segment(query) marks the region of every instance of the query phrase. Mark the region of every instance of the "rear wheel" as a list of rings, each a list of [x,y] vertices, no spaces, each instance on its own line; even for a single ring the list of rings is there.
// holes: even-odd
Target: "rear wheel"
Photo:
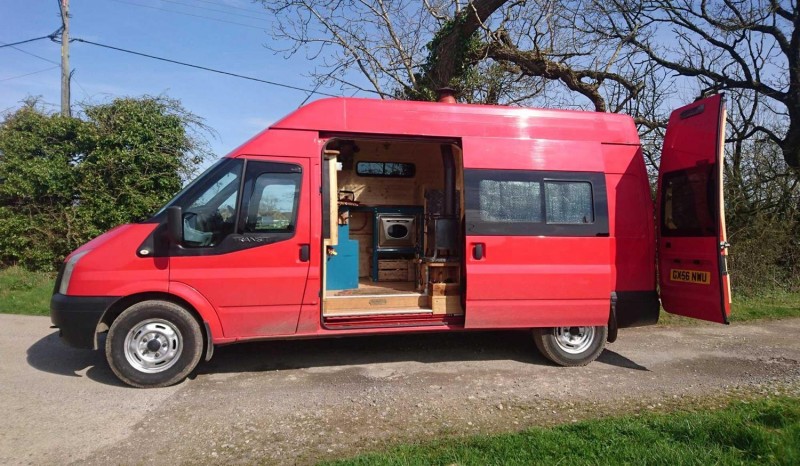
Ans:
[[[129,385],[140,388],[163,387],[175,384],[185,379],[197,365],[202,354],[203,340],[200,326],[192,314],[181,306],[170,302],[151,300],[135,304],[124,311],[112,324],[106,340],[106,357],[111,368],[118,378]]]
[[[608,333],[606,326],[573,326],[571,327],[537,328],[533,330],[534,342],[541,353],[548,359],[561,366],[580,366],[588,364],[597,358],[603,350]]]

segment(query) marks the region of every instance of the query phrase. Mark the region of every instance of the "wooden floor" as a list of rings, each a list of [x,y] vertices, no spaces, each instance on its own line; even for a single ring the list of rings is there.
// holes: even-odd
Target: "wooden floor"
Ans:
[[[383,295],[415,293],[415,282],[410,281],[390,282],[373,282],[368,278],[363,278],[359,280],[359,285],[357,289],[337,290],[328,292],[328,297],[341,296]]]

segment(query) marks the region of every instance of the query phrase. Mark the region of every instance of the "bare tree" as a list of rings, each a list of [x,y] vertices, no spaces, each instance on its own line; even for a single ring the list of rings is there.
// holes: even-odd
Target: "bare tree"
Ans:
[[[483,22],[503,4],[506,0],[481,0],[471,1],[453,0],[431,1],[391,0],[342,0],[331,2],[315,0],[282,0],[261,2],[278,20],[272,34],[277,41],[269,45],[270,49],[292,55],[302,51],[320,67],[312,74],[318,85],[339,85],[342,89],[376,94],[382,98],[394,97],[424,99],[434,97],[430,90],[448,86],[454,76],[462,74],[468,59],[464,47]],[[504,94],[506,88],[520,87],[498,68],[474,61],[469,66],[481,66],[485,81],[473,84],[474,91],[466,99],[472,101]]]
[[[597,34],[588,34],[577,26],[586,21],[582,11],[591,2],[579,1],[565,3],[552,0],[515,1],[511,0],[425,0],[421,3],[401,0],[340,0],[332,3],[315,0],[282,0],[263,3],[279,20],[273,32],[278,44],[269,47],[291,54],[303,51],[321,66],[314,76],[318,83],[341,85],[345,89],[376,93],[382,97],[431,99],[436,88],[455,87],[466,101],[490,103],[530,104],[535,97],[547,95],[536,104],[560,105],[571,99],[573,107],[576,93],[587,98],[591,108],[598,111],[628,111],[643,90],[645,78],[653,70],[630,62],[619,44]]]
[[[800,169],[800,17],[796,2],[781,2],[777,0],[647,0],[643,1],[621,0],[596,0],[595,9],[602,12],[602,25],[596,31],[633,47],[654,63],[679,75],[696,79],[707,89],[753,91],[756,95],[761,116],[772,115],[775,125],[768,126],[754,118],[748,132],[739,135],[745,139],[755,135],[765,136],[780,147],[785,163],[793,169]]]

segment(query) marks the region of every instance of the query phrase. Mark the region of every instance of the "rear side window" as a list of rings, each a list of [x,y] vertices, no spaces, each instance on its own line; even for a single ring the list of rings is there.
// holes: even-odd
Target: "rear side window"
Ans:
[[[477,235],[546,236],[607,236],[609,232],[605,180],[603,173],[525,171],[521,170],[465,170],[467,234]]]
[[[539,182],[531,181],[507,181],[486,179],[479,182],[479,198],[480,206],[479,213],[481,221],[490,222],[512,222],[516,223],[535,222],[542,222],[541,186]]]
[[[395,177],[410,178],[415,176],[415,165],[411,163],[393,162],[361,161],[356,164],[356,173],[360,176]]]
[[[594,222],[594,218],[592,194],[592,186],[590,182],[570,181],[545,181],[545,185],[547,217],[547,223],[560,224],[589,224]]]

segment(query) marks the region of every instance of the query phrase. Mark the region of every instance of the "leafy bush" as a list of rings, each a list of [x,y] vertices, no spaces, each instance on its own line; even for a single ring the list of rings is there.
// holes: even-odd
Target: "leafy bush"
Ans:
[[[7,116],[0,125],[0,266],[18,264],[33,270],[53,270],[71,250],[115,225],[145,219],[180,189],[182,182],[206,156],[207,150],[201,135],[206,130],[199,119],[185,110],[177,101],[161,97],[118,98],[109,103],[84,107],[82,117],[74,118],[45,113],[33,100]]]

